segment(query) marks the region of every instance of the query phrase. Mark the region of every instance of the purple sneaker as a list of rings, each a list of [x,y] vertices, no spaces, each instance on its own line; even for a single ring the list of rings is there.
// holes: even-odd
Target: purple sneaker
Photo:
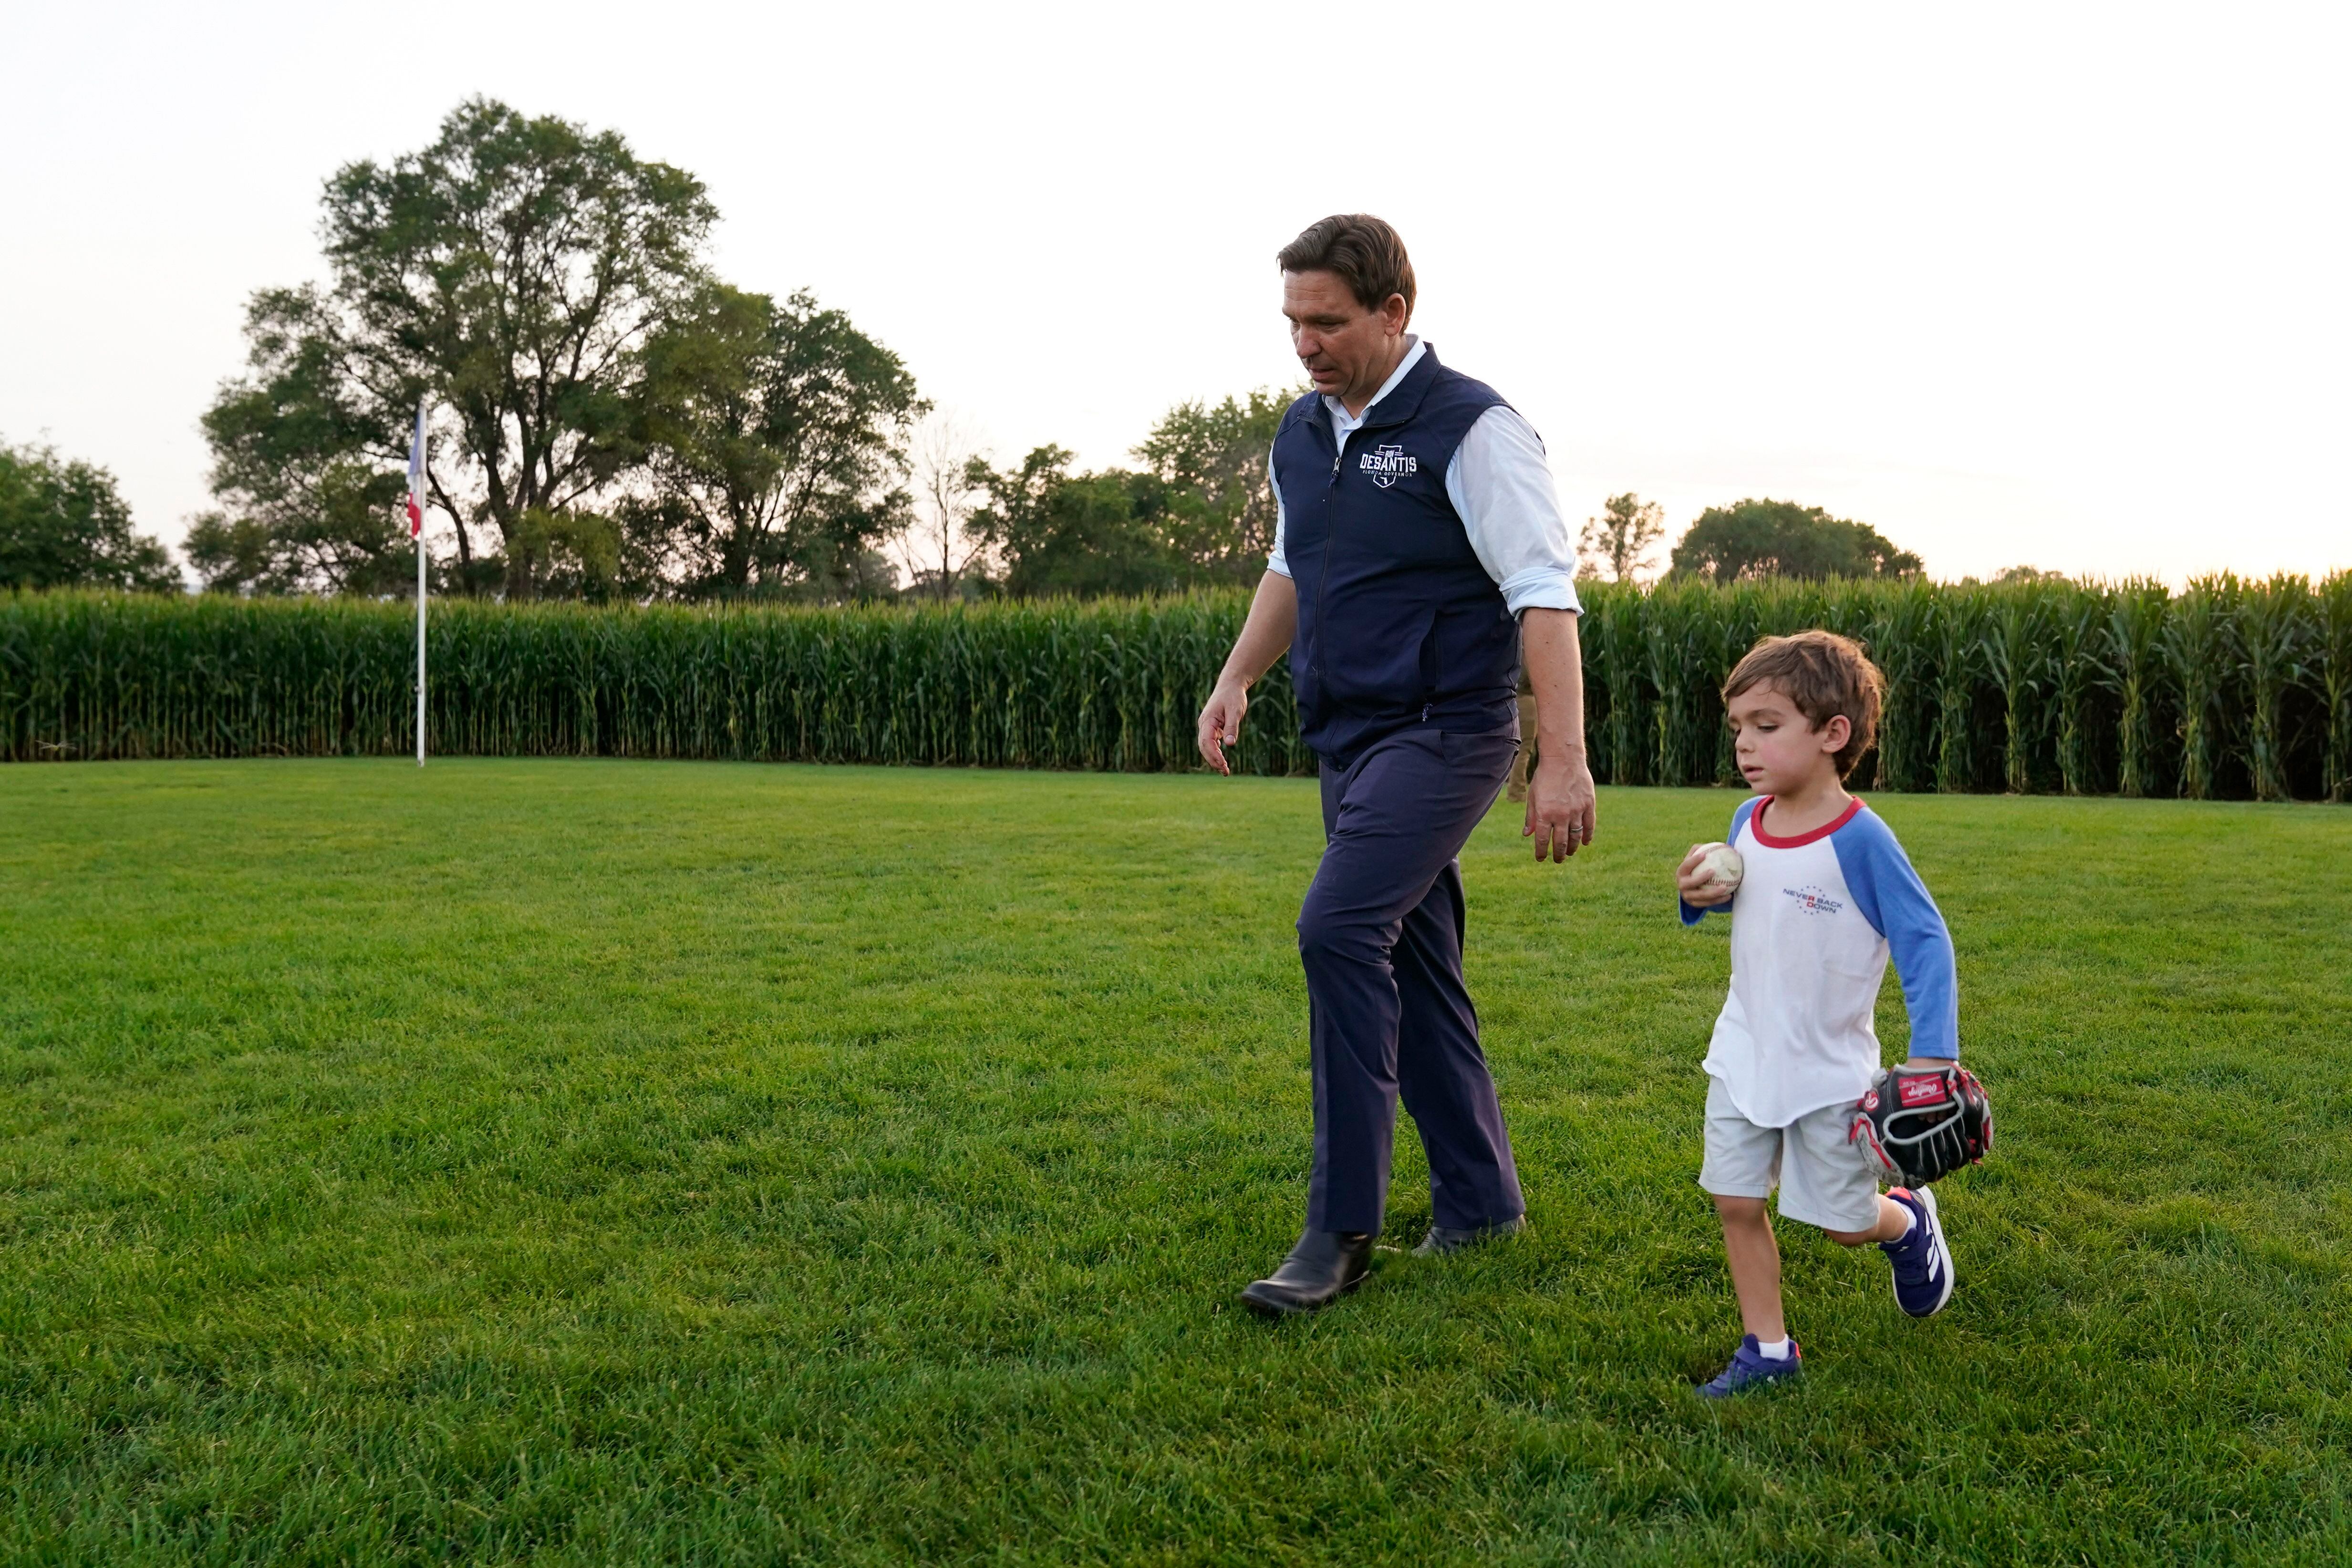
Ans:
[[[1751,1333],[1744,1336],[1729,1364],[1714,1381],[1696,1386],[1699,1396],[1718,1400],[1767,1384],[1793,1378],[1802,1371],[1801,1349],[1792,1339],[1789,1357],[1779,1360],[1768,1359],[1759,1353],[1758,1337]]]
[[[1886,1195],[1914,1214],[1914,1227],[1902,1240],[1879,1244],[1892,1264],[1894,1293],[1900,1306],[1910,1316],[1925,1318],[1940,1311],[1950,1299],[1954,1282],[1952,1260],[1939,1222],[1937,1200],[1932,1189],[1891,1188]]]

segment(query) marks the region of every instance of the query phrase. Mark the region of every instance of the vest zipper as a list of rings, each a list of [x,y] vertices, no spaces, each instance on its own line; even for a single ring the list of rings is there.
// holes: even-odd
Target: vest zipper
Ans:
[[[1334,531],[1328,509],[1330,493],[1335,492],[1341,472],[1346,438],[1337,439],[1330,481],[1327,490],[1324,538],[1323,564],[1317,581],[1316,605],[1318,633],[1314,665],[1318,683],[1326,679],[1320,656],[1328,621],[1324,613],[1324,594],[1329,573],[1329,548]]]

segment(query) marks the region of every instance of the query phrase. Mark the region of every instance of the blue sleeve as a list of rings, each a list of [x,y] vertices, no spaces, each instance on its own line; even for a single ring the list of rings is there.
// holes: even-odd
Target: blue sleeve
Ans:
[[[1719,913],[1729,917],[1731,907],[1729,904],[1702,909],[1695,907],[1681,899],[1678,893],[1677,902],[1681,921],[1685,927],[1696,925],[1707,913]],[[1757,798],[1751,795],[1735,809],[1725,842],[1736,844],[1742,826],[1756,809]]]
[[[1911,1026],[1910,1055],[1955,1060],[1958,1056],[1956,963],[1953,945],[1942,915],[1894,834],[1875,813],[1864,809],[1831,837],[1842,871],[1863,917],[1887,941],[1902,986]]]

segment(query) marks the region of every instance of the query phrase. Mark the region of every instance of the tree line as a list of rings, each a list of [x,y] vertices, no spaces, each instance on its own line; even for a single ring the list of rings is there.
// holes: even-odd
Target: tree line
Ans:
[[[505,598],[840,601],[889,597],[899,590],[892,549],[917,558],[916,592],[1139,592],[1237,578],[1267,527],[1244,479],[1247,448],[1262,453],[1285,400],[1269,394],[1174,410],[1139,449],[1139,469],[1074,473],[1070,454],[1047,445],[1001,473],[935,413],[900,356],[804,291],[778,299],[717,277],[706,254],[716,213],[699,180],[636,155],[620,137],[478,99],[457,108],[430,147],[386,164],[353,162],[327,182],[321,220],[326,281],[257,293],[247,312],[247,366],[204,415],[218,506],[190,528],[185,553],[207,587],[246,592],[398,592],[413,573],[412,548],[398,522],[410,431],[420,400],[428,420],[427,506],[449,548],[435,565],[443,591]]]
[[[1265,457],[1293,390],[1177,405],[1134,450],[1135,466],[1080,472],[1068,450],[1044,444],[1003,469],[923,396],[900,356],[803,290],[777,299],[718,277],[708,256],[716,208],[691,173],[640,157],[617,135],[476,98],[457,107],[422,152],[339,169],[321,195],[322,281],[258,290],[245,314],[246,362],[202,414],[214,506],[191,521],[183,553],[205,589],[241,594],[402,594],[415,579],[403,507],[410,436],[421,402],[430,435],[424,487],[436,591],[505,599],[841,601],[1132,594],[1255,581],[1276,532]],[[178,587],[167,551],[134,530],[109,475],[44,447],[0,447],[0,586]],[[1672,572],[1716,578],[1916,575],[1920,562],[1867,527],[1789,502],[1750,500],[1706,510],[1672,551]],[[1614,496],[1580,541],[1586,571],[1626,581],[1649,573],[1664,524],[1656,505]]]
[[[424,492],[435,590],[499,599],[843,601],[922,596],[1139,593],[1255,580],[1273,537],[1264,456],[1288,396],[1273,392],[1177,406],[1152,428],[1129,467],[1081,473],[1067,450],[1045,445],[1002,471],[923,396],[902,357],[803,290],[780,298],[719,278],[708,257],[716,209],[691,173],[639,157],[619,135],[475,99],[448,115],[431,146],[385,163],[358,161],[328,180],[321,201],[322,281],[257,291],[245,312],[246,362],[202,414],[214,504],[189,527],[183,553],[205,589],[242,594],[401,594],[414,582],[415,557],[403,510],[409,445],[421,402],[429,435]],[[0,586],[180,587],[164,548],[134,531],[110,475],[40,446],[0,447]],[[914,568],[903,591],[894,552]]]

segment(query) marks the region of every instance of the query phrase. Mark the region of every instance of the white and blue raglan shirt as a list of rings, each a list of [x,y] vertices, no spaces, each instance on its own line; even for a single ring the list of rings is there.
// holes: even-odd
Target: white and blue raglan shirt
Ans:
[[[1953,1059],[1958,1057],[1956,968],[1953,945],[1942,916],[1890,829],[1857,798],[1833,822],[1793,838],[1776,837],[1767,830],[1768,795],[1741,802],[1726,840],[1743,857],[1743,879],[1726,910],[1732,917],[1732,979],[1703,1066],[1722,1082],[1740,1113],[1758,1126],[1785,1127],[1815,1109],[1858,1101],[1882,1065],[1874,1019],[1875,1002],[1890,954],[1900,977],[1911,1025],[1912,1056]],[[1683,903],[1682,922],[1695,926],[1706,912]]]

